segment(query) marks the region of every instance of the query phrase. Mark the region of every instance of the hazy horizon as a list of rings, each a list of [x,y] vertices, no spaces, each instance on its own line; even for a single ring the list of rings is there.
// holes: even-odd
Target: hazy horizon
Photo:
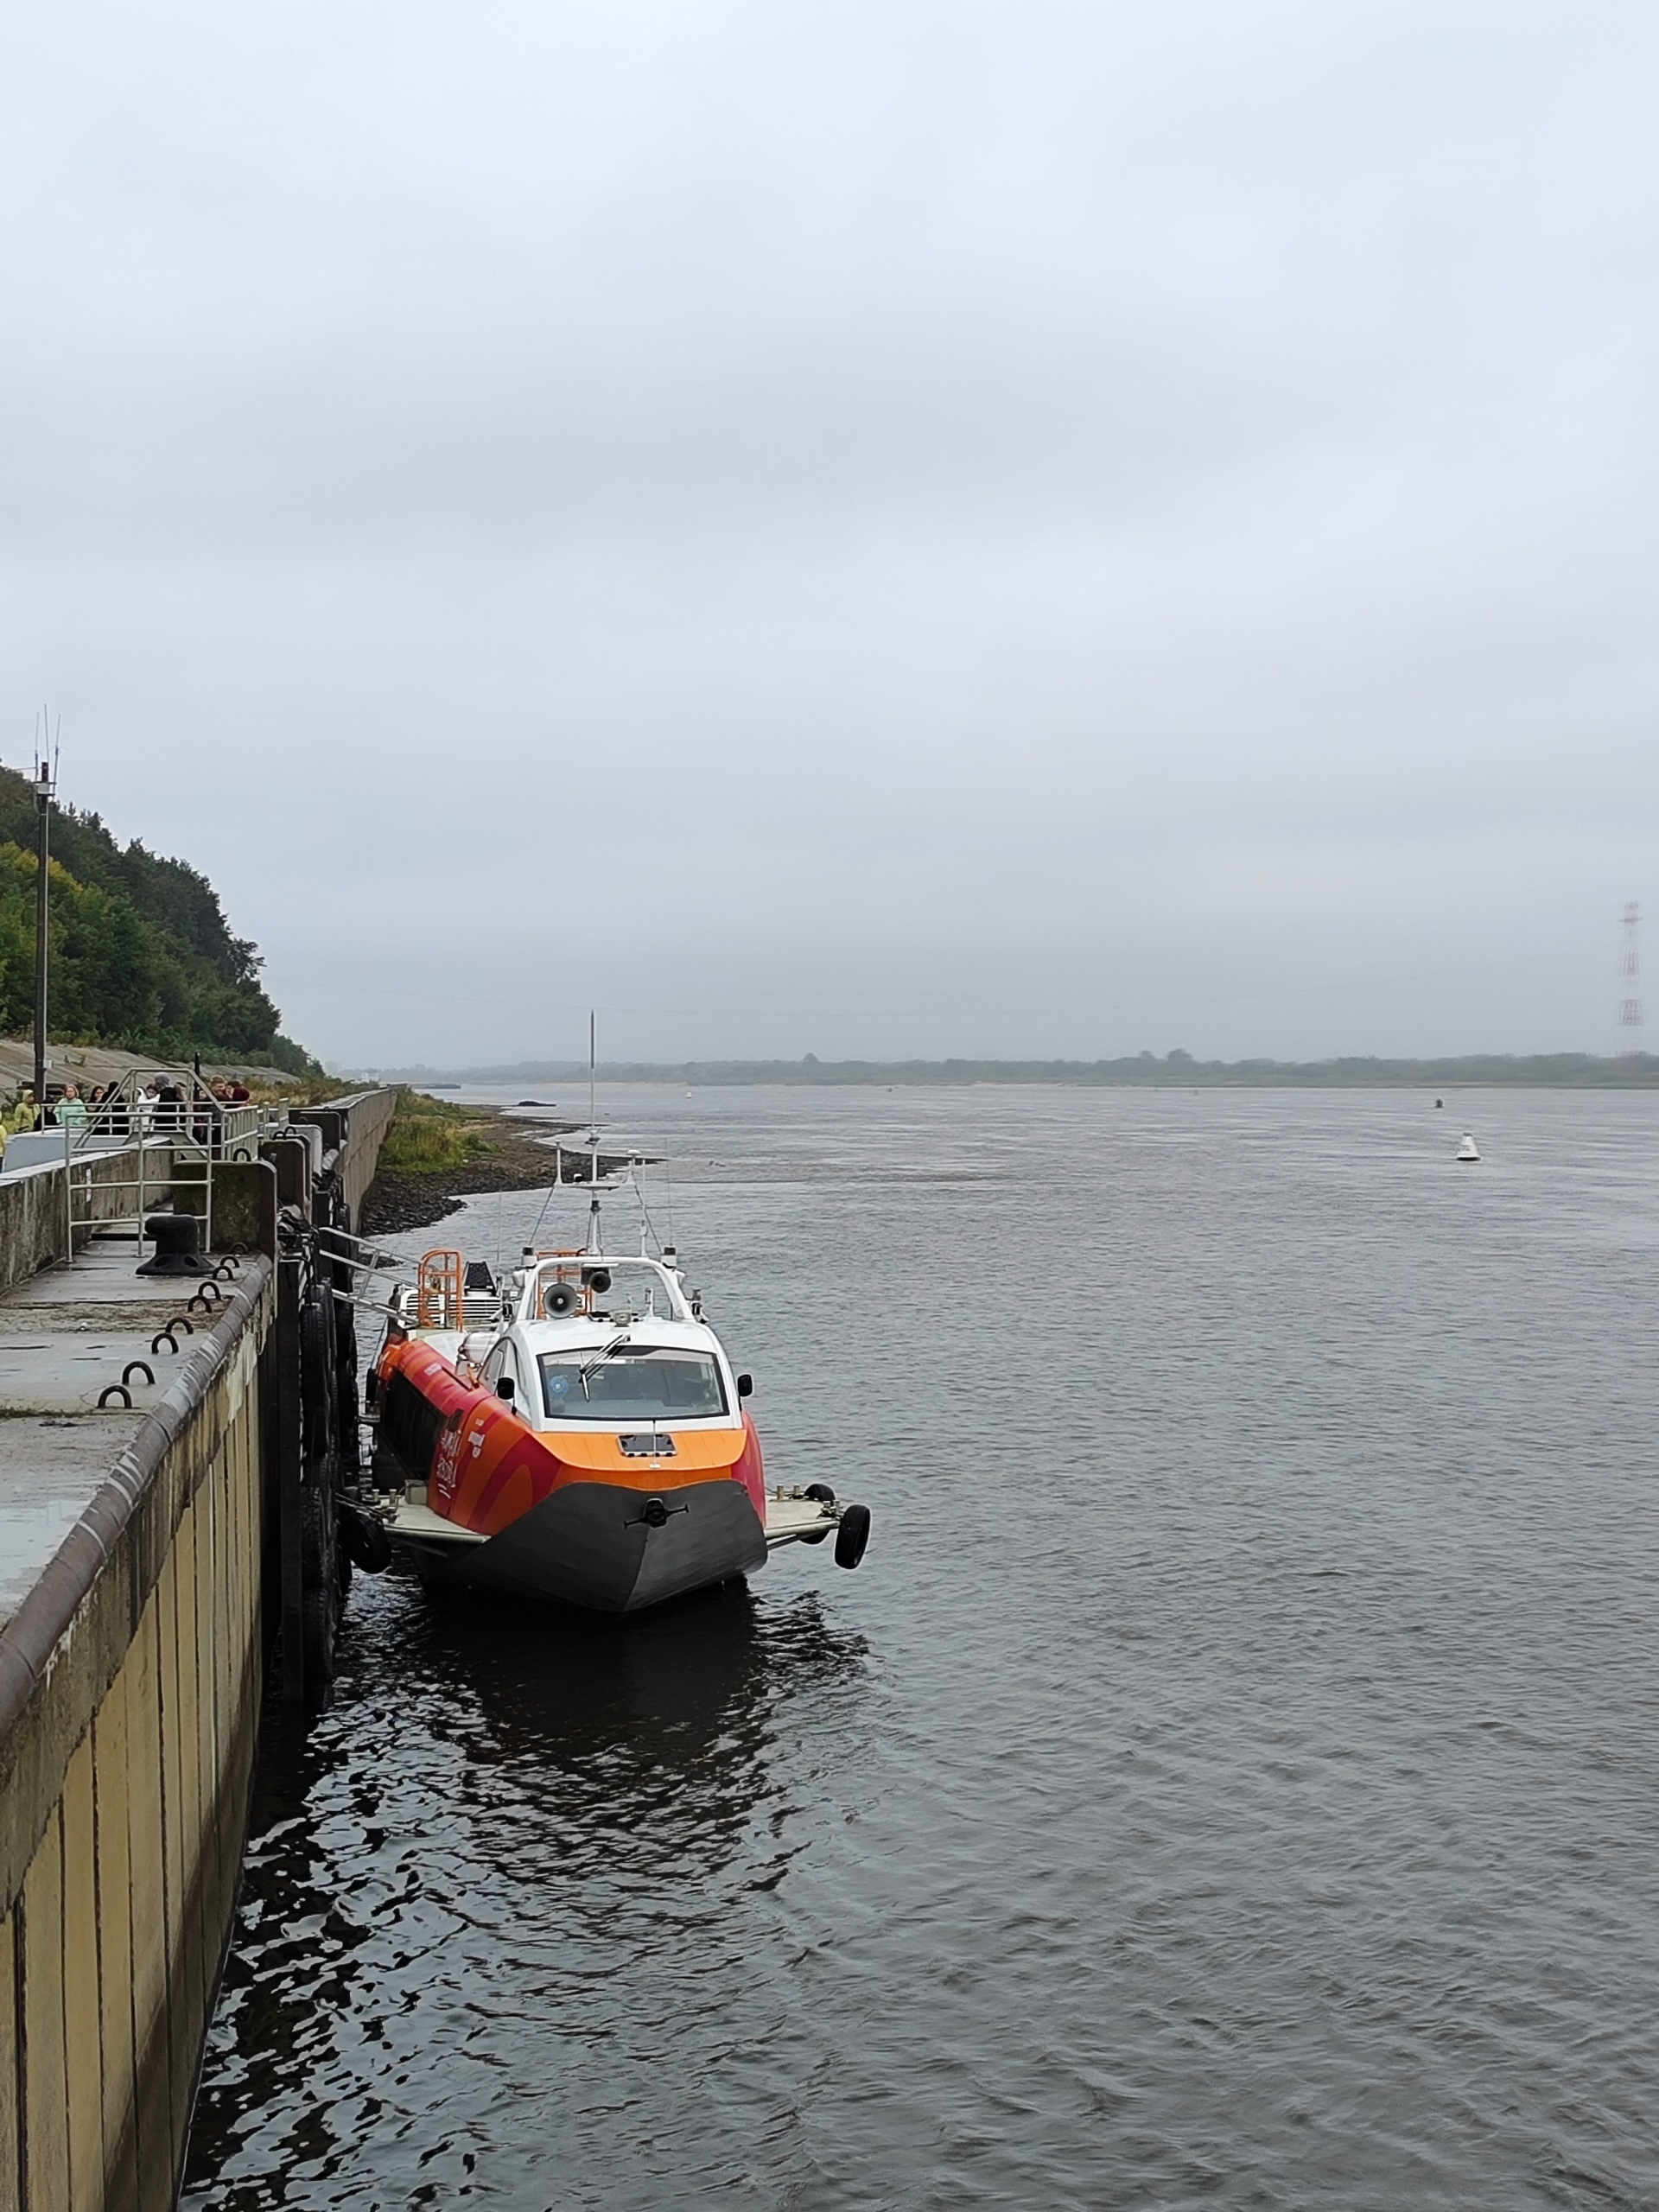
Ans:
[[[792,1060],[688,1061],[680,1063],[599,1062],[595,1072],[599,1086],[803,1086],[1028,1084],[1168,1088],[1205,1087],[1323,1089],[1488,1088],[1659,1089],[1659,1056],[1646,1053],[1618,1055],[1457,1056],[1425,1059],[1363,1057],[1301,1063],[1255,1059],[1230,1062],[1203,1061],[1179,1048],[1164,1056],[1142,1053],[1103,1062],[972,1058],[824,1061],[811,1053]],[[590,1071],[585,1061],[530,1062],[465,1065],[333,1064],[329,1071],[339,1080],[403,1082],[429,1089],[562,1088],[567,1094],[563,1102],[543,1098],[517,1103],[583,1108]]]
[[[63,797],[210,874],[298,1040],[342,1065],[580,1058],[591,1006],[609,1059],[1109,1057],[1181,1046],[1202,1059],[1615,1050],[1620,906],[1659,909],[1654,247],[1659,18],[1634,6],[1258,3],[843,6],[410,4],[234,13],[168,0],[144,13],[73,4],[13,19],[1,88],[5,232],[3,759],[26,766],[39,702],[63,715]]]

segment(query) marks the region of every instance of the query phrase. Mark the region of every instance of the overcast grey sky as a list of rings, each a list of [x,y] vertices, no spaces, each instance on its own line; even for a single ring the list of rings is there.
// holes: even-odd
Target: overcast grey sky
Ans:
[[[26,763],[37,702],[63,713],[65,796],[212,874],[298,1037],[340,1062],[577,1056],[591,1002],[614,1055],[1414,1052],[1612,1047],[1618,905],[1647,902],[1659,1035],[1659,422],[1655,268],[1659,12],[1649,5],[1190,0],[790,5],[396,0],[86,6],[10,10],[0,48],[3,758]]]

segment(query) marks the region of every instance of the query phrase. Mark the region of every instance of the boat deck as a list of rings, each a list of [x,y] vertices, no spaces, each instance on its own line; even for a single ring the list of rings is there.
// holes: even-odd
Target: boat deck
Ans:
[[[767,1493],[766,1535],[768,1548],[831,1533],[837,1522],[836,1509],[781,1490]],[[432,1511],[425,1503],[406,1498],[386,1522],[390,1533],[398,1538],[470,1546],[485,1542],[488,1539]]]

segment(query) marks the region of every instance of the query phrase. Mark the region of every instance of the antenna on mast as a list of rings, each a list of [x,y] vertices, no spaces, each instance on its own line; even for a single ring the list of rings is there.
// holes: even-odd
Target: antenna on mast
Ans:
[[[599,1137],[596,1116],[595,1094],[596,1080],[596,1014],[590,1009],[590,1122],[589,1141],[592,1150],[590,1182],[596,1186],[598,1179]]]
[[[1641,988],[1639,930],[1640,916],[1637,902],[1626,902],[1622,913],[1621,1000],[1618,1022],[1622,1032],[1620,1058],[1637,1058],[1643,1052],[1644,1014]]]

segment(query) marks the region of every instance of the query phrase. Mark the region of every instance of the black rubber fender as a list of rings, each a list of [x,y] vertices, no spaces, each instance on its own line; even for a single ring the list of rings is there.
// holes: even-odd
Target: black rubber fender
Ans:
[[[327,1521],[328,1502],[322,1484],[313,1478],[301,1491],[299,1509],[302,1575],[306,1588],[326,1587],[334,1574],[334,1543],[331,1541]]]
[[[301,1623],[305,1692],[308,1702],[315,1707],[323,1704],[334,1672],[335,1595],[325,1587],[308,1587],[302,1595]]]
[[[855,1503],[842,1509],[836,1539],[835,1557],[837,1566],[849,1570],[855,1569],[864,1555],[871,1529],[871,1516],[869,1508]]]
[[[338,1441],[335,1390],[336,1378],[331,1354],[331,1321],[326,1305],[326,1294],[315,1284],[302,1306],[300,1317],[302,1433],[306,1459],[317,1465],[332,1455]]]
[[[824,1504],[833,1506],[836,1503],[836,1494],[830,1485],[815,1482],[806,1486],[804,1494],[805,1498]],[[824,1542],[832,1532],[830,1525],[816,1532],[803,1536],[798,1540],[804,1543],[817,1545]]]
[[[340,1543],[345,1554],[355,1566],[369,1574],[384,1572],[391,1562],[391,1538],[384,1524],[377,1518],[341,1500],[338,1507]]]

